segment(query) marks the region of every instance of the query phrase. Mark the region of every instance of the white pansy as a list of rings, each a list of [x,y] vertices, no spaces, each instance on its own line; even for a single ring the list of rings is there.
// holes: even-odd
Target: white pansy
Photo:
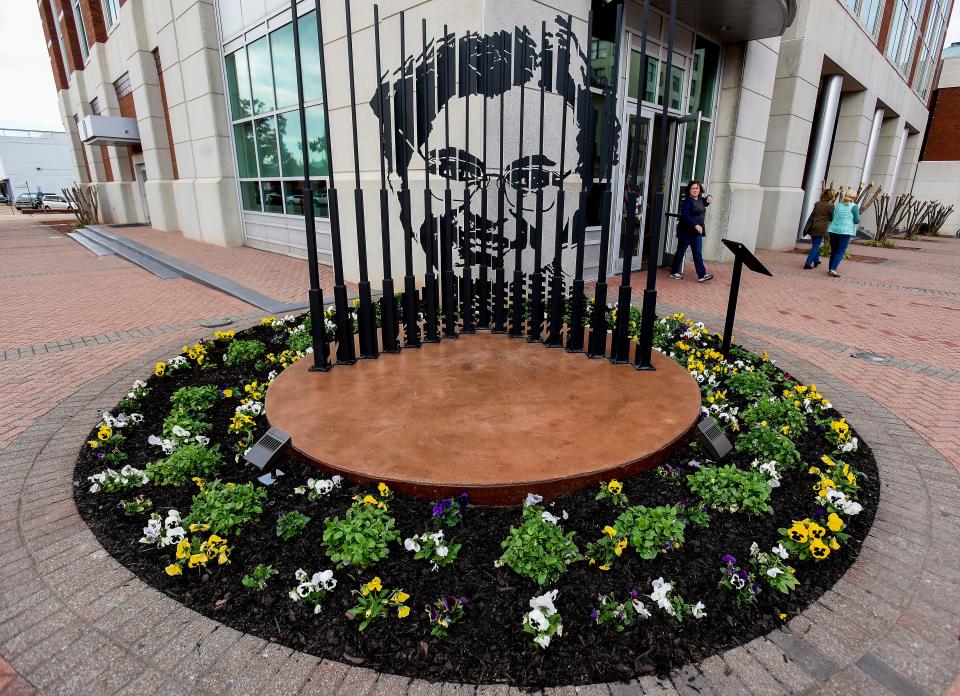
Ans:
[[[776,566],[767,569],[766,574],[771,578],[775,578],[779,575],[785,573],[782,569]]]
[[[447,547],[442,545],[438,545],[435,550],[435,553],[441,558],[446,558],[449,552]]]
[[[178,437],[187,437],[190,435],[190,431],[187,430],[181,426],[177,425],[174,425],[171,430],[172,433]]]
[[[643,618],[650,618],[651,614],[644,604],[638,599],[633,599],[632,603],[634,610],[637,614]]]
[[[536,505],[543,501],[543,496],[533,493],[528,493],[525,499],[524,503],[524,507],[528,507],[534,505]]]
[[[550,524],[557,525],[560,519],[547,511],[543,511],[541,514],[543,521],[544,521]]]
[[[692,616],[697,619],[700,619],[706,617],[705,606],[702,601],[698,601],[691,609]]]
[[[421,545],[415,539],[411,538],[407,538],[404,542],[404,548],[409,551],[417,552],[421,550]]]
[[[782,559],[786,559],[790,556],[788,552],[781,542],[776,545],[777,546],[772,547],[772,552],[779,556]]]

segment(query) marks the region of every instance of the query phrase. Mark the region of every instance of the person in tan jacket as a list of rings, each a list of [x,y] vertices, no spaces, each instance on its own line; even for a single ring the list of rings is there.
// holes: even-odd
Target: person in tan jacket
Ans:
[[[820,248],[827,233],[827,229],[831,222],[834,210],[835,190],[827,189],[821,195],[820,199],[815,205],[804,228],[804,235],[809,235],[812,240],[812,247],[807,257],[803,269],[811,269],[820,265]]]

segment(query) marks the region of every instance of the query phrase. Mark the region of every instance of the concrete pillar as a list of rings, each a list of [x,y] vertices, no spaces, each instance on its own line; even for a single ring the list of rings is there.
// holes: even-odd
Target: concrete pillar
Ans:
[[[863,172],[861,178],[861,184],[866,185],[870,183],[871,179],[874,161],[876,154],[885,112],[882,107],[877,107],[875,110],[871,128],[870,137],[867,147],[867,151],[864,160]]]
[[[755,248],[763,198],[760,177],[781,41],[777,38],[724,46],[724,67],[721,84],[720,107],[715,120],[716,135],[714,146],[713,167],[707,189],[715,198],[708,215],[708,228],[721,231],[723,237],[742,242],[751,249]],[[706,236],[704,247],[705,257],[713,259],[723,259],[727,250],[720,242],[720,233]]]
[[[758,248],[777,249],[788,249],[794,246],[803,197],[802,180],[822,69],[823,55],[816,45],[802,38],[789,38],[785,37],[780,44],[780,58],[777,69],[763,158],[760,183],[763,188],[763,198],[756,244]]]
[[[900,183],[899,177],[904,157],[908,134],[908,130],[905,126],[901,132],[897,154],[894,162],[891,176],[890,193],[895,194],[901,190],[899,185]]]
[[[903,132],[906,125],[905,119],[898,117],[885,119],[881,126],[876,155],[874,161],[872,178],[878,186],[882,187],[884,192],[890,193],[893,188],[893,179],[894,169],[899,155]]]
[[[801,235],[803,226],[819,196],[822,182],[826,175],[833,137],[833,133],[839,109],[841,90],[843,79],[842,75],[829,75],[824,78],[823,82],[821,103],[814,122],[806,174],[803,187],[804,193],[797,237]]]
[[[853,92],[846,92],[841,95],[835,133],[826,178],[828,182],[833,181],[836,186],[856,187],[863,175],[863,168],[868,148],[875,111],[876,99],[873,94],[864,90]]]
[[[922,133],[913,133],[907,130],[904,135],[905,144],[897,179],[896,191],[900,193],[912,192],[912,190],[919,159],[920,151],[922,144]]]

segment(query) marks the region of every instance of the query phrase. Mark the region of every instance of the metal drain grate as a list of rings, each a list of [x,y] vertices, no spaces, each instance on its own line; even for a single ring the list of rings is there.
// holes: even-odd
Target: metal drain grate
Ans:
[[[206,328],[214,328],[226,326],[230,325],[234,323],[233,319],[229,317],[220,317],[222,318],[217,318],[206,321],[200,323],[200,326]]]
[[[866,351],[852,353],[852,357],[874,363],[880,364],[889,362],[888,358],[882,355]]]

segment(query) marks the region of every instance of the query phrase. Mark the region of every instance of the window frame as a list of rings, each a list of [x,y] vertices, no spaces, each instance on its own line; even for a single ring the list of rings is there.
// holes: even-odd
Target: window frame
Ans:
[[[119,15],[120,11],[119,0],[102,0],[102,5],[104,12],[106,24],[108,30],[112,29],[115,25],[119,23]]]
[[[75,27],[80,45],[81,53],[83,61],[86,62],[89,56],[89,45],[80,0],[73,0],[72,4],[73,10],[73,16]]]

